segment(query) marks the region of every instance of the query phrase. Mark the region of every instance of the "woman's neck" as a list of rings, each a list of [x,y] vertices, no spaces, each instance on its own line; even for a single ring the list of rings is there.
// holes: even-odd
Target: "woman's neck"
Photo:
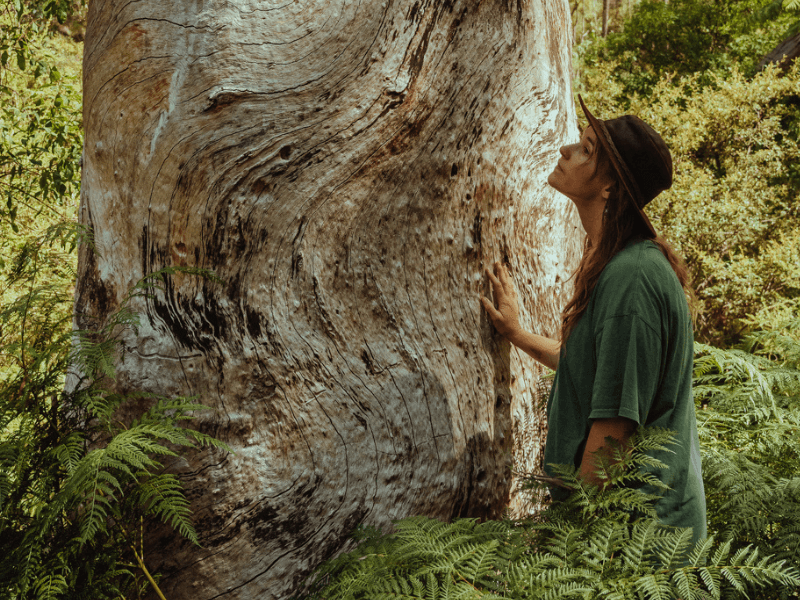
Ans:
[[[602,233],[603,218],[606,202],[603,198],[597,201],[585,204],[576,204],[583,227],[586,232],[593,247],[597,247],[599,245]]]

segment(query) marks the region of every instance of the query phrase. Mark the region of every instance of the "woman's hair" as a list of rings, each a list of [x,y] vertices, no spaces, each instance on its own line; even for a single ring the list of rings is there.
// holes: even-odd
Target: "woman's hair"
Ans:
[[[561,341],[563,345],[589,304],[590,298],[604,268],[617,253],[632,239],[651,239],[660,249],[669,262],[685,292],[690,295],[688,288],[689,278],[687,270],[681,258],[661,235],[653,239],[624,188],[620,183],[608,157],[601,145],[597,144],[595,148],[596,162],[595,177],[608,176],[614,181],[603,216],[600,240],[595,248],[587,235],[585,240],[583,255],[575,275],[574,293],[562,313]]]

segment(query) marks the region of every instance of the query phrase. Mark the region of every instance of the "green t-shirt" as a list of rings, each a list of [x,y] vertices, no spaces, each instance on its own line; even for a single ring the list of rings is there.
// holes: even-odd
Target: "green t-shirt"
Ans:
[[[693,336],[691,320],[683,291],[669,263],[658,247],[652,241],[634,241],[618,253],[603,270],[586,309],[563,347],[547,407],[549,429],[544,456],[545,470],[552,475],[548,465],[561,464],[579,466],[593,419],[625,417],[645,426],[657,426],[677,432],[677,444],[669,447],[674,453],[660,452],[655,456],[670,467],[656,472],[657,476],[672,489],[655,505],[660,521],[667,525],[693,528],[694,540],[706,537],[706,508],[692,390]],[[552,490],[555,500],[563,497],[563,490]]]

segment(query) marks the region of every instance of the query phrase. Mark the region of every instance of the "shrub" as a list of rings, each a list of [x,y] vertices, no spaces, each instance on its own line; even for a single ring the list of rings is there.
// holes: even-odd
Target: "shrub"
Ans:
[[[596,37],[589,48],[581,48],[582,60],[589,66],[606,63],[613,64],[612,76],[621,86],[615,100],[625,106],[633,95],[648,96],[660,80],[666,77],[674,79],[695,75],[697,83],[704,86],[712,83],[714,74],[724,74],[734,67],[749,75],[753,75],[761,57],[770,52],[787,34],[798,16],[789,4],[783,11],[779,0],[728,0],[722,2],[707,0],[673,0],[667,3],[656,0],[642,0],[624,24],[621,31],[611,34],[604,40]]]

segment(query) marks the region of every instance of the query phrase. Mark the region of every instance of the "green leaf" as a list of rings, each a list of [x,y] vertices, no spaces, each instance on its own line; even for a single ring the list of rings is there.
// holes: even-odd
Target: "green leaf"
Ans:
[[[16,53],[17,60],[17,64],[18,68],[22,71],[24,71],[26,66],[26,60],[24,52],[21,50],[17,50]]]

